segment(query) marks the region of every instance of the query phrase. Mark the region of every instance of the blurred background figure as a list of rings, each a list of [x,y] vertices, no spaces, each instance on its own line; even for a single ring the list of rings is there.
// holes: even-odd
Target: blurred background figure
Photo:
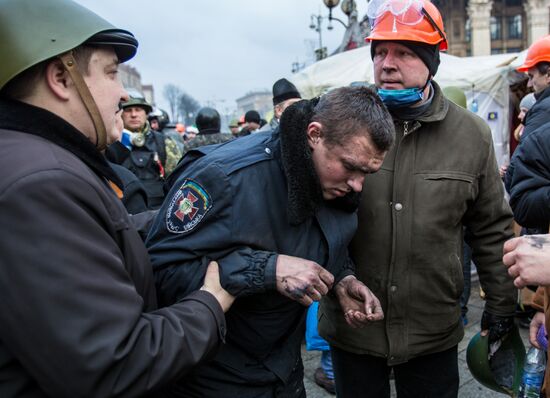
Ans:
[[[530,93],[525,95],[520,102],[519,107],[520,111],[518,115],[518,119],[520,120],[520,123],[514,132],[514,138],[519,142],[522,135],[523,134],[525,117],[528,112],[533,106],[535,104],[536,100],[534,93]]]
[[[260,130],[262,131],[273,130],[278,126],[282,114],[287,107],[300,100],[301,100],[301,95],[293,83],[284,78],[281,78],[274,83],[272,91],[273,91],[273,95],[274,115],[269,124],[264,126]]]
[[[255,110],[250,110],[245,113],[244,118],[244,124],[241,129],[239,133],[239,137],[248,135],[252,133],[257,131],[260,127],[261,119],[260,114]]]
[[[232,119],[229,124],[230,133],[235,137],[238,135],[240,129],[238,119]]]
[[[185,147],[184,152],[185,153],[191,149],[206,145],[222,143],[234,138],[233,135],[220,132],[221,124],[221,120],[219,112],[215,109],[210,107],[202,107],[199,111],[195,120],[195,124],[198,130],[198,134],[193,138],[195,139],[189,141]]]
[[[132,93],[128,101],[122,103],[122,118],[126,135],[129,139],[129,143],[117,141],[108,147],[105,154],[109,161],[123,166],[129,170],[141,181],[147,193],[149,207],[155,209],[160,207],[164,198],[163,186],[165,177],[173,171],[182,155],[182,148],[172,137],[168,137],[157,131],[151,129],[147,116],[152,112],[152,107],[140,93]]]

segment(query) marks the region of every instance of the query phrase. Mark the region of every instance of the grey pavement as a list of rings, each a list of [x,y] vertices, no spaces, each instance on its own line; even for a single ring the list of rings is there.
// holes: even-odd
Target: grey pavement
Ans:
[[[468,318],[469,322],[465,329],[465,335],[463,339],[459,344],[458,349],[459,372],[460,376],[459,398],[501,398],[508,395],[498,393],[486,388],[480,384],[473,378],[468,369],[466,362],[466,349],[470,340],[480,329],[480,323],[482,312],[484,307],[484,303],[479,294],[479,285],[477,281],[472,281],[472,291],[468,307]],[[308,398],[322,398],[335,397],[314,383],[313,377],[313,373],[319,365],[320,357],[321,353],[316,351],[308,352],[302,346],[302,355],[304,364],[305,372],[304,382]],[[520,333],[526,346],[529,347],[528,338],[528,330],[520,328]],[[392,397],[396,396],[392,385]]]

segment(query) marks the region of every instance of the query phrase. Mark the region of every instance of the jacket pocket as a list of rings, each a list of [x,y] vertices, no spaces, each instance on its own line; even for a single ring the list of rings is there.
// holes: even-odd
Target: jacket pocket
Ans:
[[[436,173],[424,173],[424,179],[429,180],[453,180],[466,182],[471,184],[475,180],[475,176],[468,173],[460,172],[438,172]]]
[[[455,227],[461,220],[468,207],[468,203],[474,201],[476,194],[476,177],[470,174],[459,172],[437,172],[435,173],[425,173],[417,174],[414,197],[416,213],[417,219],[421,219],[427,225],[431,225],[444,230]]]

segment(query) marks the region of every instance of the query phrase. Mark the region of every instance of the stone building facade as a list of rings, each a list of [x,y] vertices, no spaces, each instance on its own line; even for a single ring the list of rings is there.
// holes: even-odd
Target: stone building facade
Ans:
[[[549,33],[550,19],[550,0],[433,0],[434,4],[438,7],[442,14],[449,44],[448,54],[460,56],[478,56],[523,51],[535,40]]]

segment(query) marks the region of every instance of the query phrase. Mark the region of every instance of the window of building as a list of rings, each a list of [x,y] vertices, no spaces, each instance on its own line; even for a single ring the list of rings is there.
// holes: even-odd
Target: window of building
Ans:
[[[501,40],[502,38],[502,26],[500,18],[499,18],[492,16],[490,18],[490,32],[491,40]]]
[[[461,24],[459,20],[453,20],[453,38],[458,39],[460,39],[461,35]]]
[[[469,43],[471,40],[471,22],[469,18],[468,18],[465,23],[465,41]]]
[[[507,24],[508,38],[511,39],[521,39],[522,37],[522,17],[519,13],[518,15],[512,16],[507,17]]]

